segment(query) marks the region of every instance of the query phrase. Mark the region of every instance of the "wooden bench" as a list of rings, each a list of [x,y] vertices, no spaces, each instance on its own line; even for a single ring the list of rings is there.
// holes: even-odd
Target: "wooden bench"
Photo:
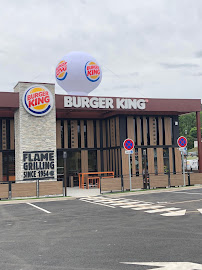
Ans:
[[[94,187],[100,188],[100,177],[94,176],[90,176],[89,178],[88,176],[86,188],[89,189],[89,186]]]

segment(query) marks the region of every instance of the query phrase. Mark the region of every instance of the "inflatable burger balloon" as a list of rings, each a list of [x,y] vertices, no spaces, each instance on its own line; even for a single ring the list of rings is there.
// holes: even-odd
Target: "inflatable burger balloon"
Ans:
[[[83,52],[79,52],[75,51],[76,52],[71,52],[64,56],[62,58],[58,63],[56,69],[56,80],[59,85],[70,95],[87,95],[96,88],[100,84],[102,77],[102,72],[100,67],[98,63],[95,58],[88,54]]]

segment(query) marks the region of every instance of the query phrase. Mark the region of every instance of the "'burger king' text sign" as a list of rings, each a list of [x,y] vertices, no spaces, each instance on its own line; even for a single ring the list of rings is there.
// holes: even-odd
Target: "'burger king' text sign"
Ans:
[[[49,113],[53,107],[53,97],[51,93],[47,88],[39,86],[40,85],[34,85],[27,89],[24,94],[22,99],[23,105],[26,110],[26,111],[35,116],[43,116]]]

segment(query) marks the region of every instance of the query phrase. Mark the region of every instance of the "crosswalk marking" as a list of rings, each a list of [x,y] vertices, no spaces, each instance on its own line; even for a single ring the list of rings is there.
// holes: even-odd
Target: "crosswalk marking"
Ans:
[[[119,207],[125,209],[130,209],[136,211],[144,211],[145,213],[154,214],[156,213],[161,215],[162,216],[172,217],[185,215],[186,211],[180,208],[173,207],[169,207],[169,208],[164,205],[160,205],[159,203],[148,202],[137,200],[128,199],[122,198],[111,198],[95,196],[96,197],[86,197],[80,198],[80,200],[86,202],[99,205],[108,207],[113,208]],[[198,209],[198,210],[202,215],[202,209]]]
[[[202,215],[202,209],[197,209],[198,210]]]
[[[186,211],[187,210],[179,210],[181,211],[176,211],[160,214],[163,216],[181,216],[185,215]]]
[[[150,206],[146,206],[142,207],[132,208],[132,210],[138,210],[136,211],[140,210],[151,209],[155,209],[164,208],[165,206],[156,205],[152,205]]]
[[[178,210],[181,208],[177,208],[173,207],[171,208],[167,208],[159,209],[144,211],[147,213],[157,213],[161,212],[170,211]]]

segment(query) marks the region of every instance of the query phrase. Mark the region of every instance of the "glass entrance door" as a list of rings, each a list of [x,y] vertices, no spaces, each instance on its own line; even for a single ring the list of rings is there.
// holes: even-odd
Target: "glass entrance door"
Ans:
[[[67,183],[67,187],[72,187],[77,186],[79,185],[78,178],[78,173],[82,172],[81,171],[81,152],[79,151],[69,151],[65,150],[67,153],[67,158],[65,159],[63,159],[63,151],[64,150],[60,150],[58,152],[58,159],[57,163],[58,165],[57,170],[58,176],[58,180],[62,180],[63,182],[64,176],[64,163],[66,160],[66,167]]]

